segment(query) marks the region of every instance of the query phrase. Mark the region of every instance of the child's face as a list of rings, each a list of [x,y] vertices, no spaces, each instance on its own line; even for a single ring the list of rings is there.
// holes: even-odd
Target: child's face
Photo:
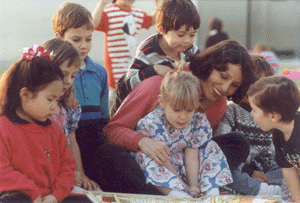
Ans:
[[[191,122],[195,109],[185,110],[181,110],[181,111],[174,109],[167,103],[160,103],[162,107],[164,110],[165,115],[168,121],[173,127],[177,129],[181,129]]]
[[[36,120],[42,122],[43,122],[50,118],[51,116],[55,111],[58,106],[58,102],[63,93],[63,83],[61,80],[57,80],[48,85],[46,88],[40,91],[34,95],[33,93],[28,90],[28,95],[27,97],[22,99],[23,119],[24,119],[32,123],[36,123],[33,121]]]
[[[266,113],[255,104],[253,100],[253,97],[249,97],[249,102],[252,109],[251,114],[254,120],[263,131],[268,131],[272,129],[274,124],[272,120],[272,116],[271,113]]]
[[[64,93],[72,86],[76,75],[79,70],[79,67],[74,64],[73,64],[69,67],[67,66],[69,62],[69,60],[67,60],[63,63],[62,63],[60,67],[64,75],[63,84],[63,93]]]
[[[89,52],[90,52],[92,44],[92,36],[93,30],[87,29],[86,26],[81,26],[83,27],[75,28],[70,28],[67,30],[62,38],[65,40],[70,42],[79,52],[81,61],[85,61],[84,60]]]
[[[169,31],[166,33],[162,31],[161,33],[163,37],[163,39],[166,43],[168,47],[165,48],[169,49],[174,52],[179,52],[177,53],[183,52],[187,49],[193,45],[197,30],[193,30],[195,29],[192,27],[187,31],[186,30],[186,25],[182,25],[180,29],[176,31],[174,30]]]

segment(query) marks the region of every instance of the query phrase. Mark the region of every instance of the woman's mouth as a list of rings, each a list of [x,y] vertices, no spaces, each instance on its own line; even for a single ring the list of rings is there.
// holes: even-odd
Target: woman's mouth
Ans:
[[[215,88],[213,88],[213,92],[215,93],[215,96],[219,97],[223,95]]]

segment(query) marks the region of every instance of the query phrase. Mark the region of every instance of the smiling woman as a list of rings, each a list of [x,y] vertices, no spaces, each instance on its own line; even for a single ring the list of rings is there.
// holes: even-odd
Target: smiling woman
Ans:
[[[98,182],[104,191],[131,193],[158,194],[151,185],[147,185],[144,175],[135,161],[126,151],[142,151],[154,160],[156,156],[160,161],[164,163],[168,157],[169,147],[164,143],[150,138],[135,130],[137,122],[155,108],[160,92],[160,87],[163,77],[156,75],[144,80],[137,85],[125,99],[114,116],[104,129],[106,141],[110,143],[101,147],[96,154],[96,166],[98,173],[95,178]],[[205,113],[212,127],[218,124],[225,112],[227,103],[226,97],[236,102],[240,101],[246,93],[249,86],[256,78],[254,71],[252,59],[245,48],[237,42],[233,40],[228,40],[220,43],[193,57],[190,64],[190,69],[193,74],[199,78],[202,91],[200,98],[200,108],[195,111]],[[247,141],[241,136],[234,134],[230,136],[222,136],[212,139],[219,145],[226,156],[231,171],[247,158],[249,151],[249,146]]]

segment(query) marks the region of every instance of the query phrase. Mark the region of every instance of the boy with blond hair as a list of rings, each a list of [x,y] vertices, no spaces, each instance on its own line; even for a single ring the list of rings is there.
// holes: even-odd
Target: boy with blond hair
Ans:
[[[91,49],[92,41],[92,36],[94,29],[92,14],[83,6],[77,3],[71,2],[64,2],[55,13],[52,18],[53,29],[55,33],[55,37],[60,38],[69,42],[77,49],[80,55],[81,63],[80,69],[75,78],[74,85],[76,92],[76,97],[82,108],[82,113],[81,118],[78,124],[78,129],[75,131],[76,137],[81,153],[84,170],[89,179],[92,172],[93,165],[92,161],[96,150],[103,144],[102,134],[102,130],[109,120],[108,107],[108,92],[107,73],[104,67],[91,59],[88,55]]]

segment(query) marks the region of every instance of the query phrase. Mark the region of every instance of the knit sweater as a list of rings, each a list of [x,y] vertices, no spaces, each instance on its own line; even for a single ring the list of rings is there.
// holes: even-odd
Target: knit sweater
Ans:
[[[272,140],[273,136],[270,132],[266,132],[262,131],[259,127],[254,121],[252,116],[250,115],[251,109],[250,105],[245,103],[241,103],[240,105],[234,103],[230,103],[227,107],[226,113],[218,125],[214,132],[214,136],[218,136],[223,135],[230,132],[235,132],[240,133],[246,137],[249,142],[250,146],[250,153],[245,163],[242,164],[242,171],[247,173],[251,176],[254,170],[258,170],[264,172],[268,171],[270,168],[276,164],[275,160],[274,147]]]

